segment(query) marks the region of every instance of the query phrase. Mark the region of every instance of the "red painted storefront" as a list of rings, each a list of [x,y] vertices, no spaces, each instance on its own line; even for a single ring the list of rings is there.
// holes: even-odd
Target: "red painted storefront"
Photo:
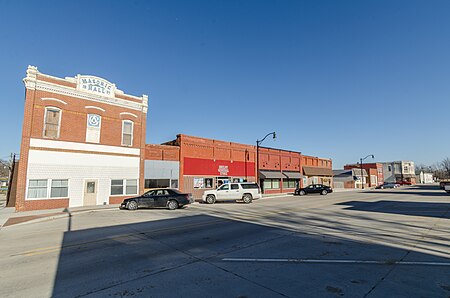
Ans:
[[[256,146],[190,136],[179,134],[176,139],[158,146],[166,150],[172,146],[178,147],[179,175],[179,187],[181,191],[192,193],[195,198],[200,198],[205,190],[216,189],[221,183],[249,181],[247,182],[256,182],[257,178],[256,155]],[[311,181],[323,182],[328,178],[330,182],[332,177],[321,178],[322,172],[331,171],[331,160],[303,155],[299,152],[264,147],[260,147],[258,157],[259,183],[265,194],[287,193],[294,192],[296,185],[303,186]],[[303,165],[315,169],[319,176],[316,180],[304,175]],[[146,155],[146,159],[152,159],[150,155]]]

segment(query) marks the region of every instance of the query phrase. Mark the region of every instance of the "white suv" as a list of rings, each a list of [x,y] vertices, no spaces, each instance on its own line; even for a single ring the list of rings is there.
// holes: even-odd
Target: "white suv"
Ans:
[[[215,190],[210,190],[205,192],[202,197],[203,202],[205,202],[209,204],[213,204],[217,201],[234,200],[238,201],[242,200],[243,202],[248,204],[252,202],[252,200],[261,198],[261,192],[259,186],[255,183],[248,182],[246,183],[230,183],[224,184]]]

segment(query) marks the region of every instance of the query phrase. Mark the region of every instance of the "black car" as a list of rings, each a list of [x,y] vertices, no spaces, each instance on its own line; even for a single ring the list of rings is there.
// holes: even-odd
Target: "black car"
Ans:
[[[323,195],[333,192],[332,188],[328,186],[321,184],[313,184],[303,188],[298,188],[294,191],[294,195],[304,195],[313,193],[317,193]]]
[[[191,194],[182,193],[175,189],[171,189],[164,188],[160,189],[153,189],[148,191],[140,196],[126,199],[121,203],[120,208],[121,209],[135,210],[139,208],[162,207],[168,208],[170,210],[174,210],[183,206],[194,202]]]

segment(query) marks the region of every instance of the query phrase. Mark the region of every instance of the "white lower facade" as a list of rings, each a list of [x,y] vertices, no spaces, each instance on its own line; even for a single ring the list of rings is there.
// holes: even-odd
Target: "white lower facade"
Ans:
[[[46,148],[53,149],[50,145],[65,147],[65,151],[47,150],[41,146],[37,149],[30,148],[28,159],[26,200],[59,199],[54,197],[58,192],[53,190],[52,180],[68,186],[61,193],[68,194],[60,198],[69,198],[69,207],[76,207],[88,205],[98,205],[109,204],[109,198],[114,196],[111,185],[113,181],[123,180],[123,194],[117,194],[117,186],[115,186],[115,196],[137,195],[139,191],[140,159],[138,149],[124,148],[128,155],[138,154],[134,156],[120,156],[120,147],[107,146],[119,152],[107,152],[112,150],[94,146],[90,148],[75,148],[86,145],[73,143],[71,147],[69,142],[58,142],[65,145],[61,146],[54,141],[38,140],[39,143],[45,142]],[[43,187],[37,193],[35,189],[30,192],[30,179],[35,186],[39,180],[41,185],[47,180],[47,191]],[[74,151],[80,150],[80,152],[67,152],[68,144],[71,149],[75,147]],[[88,149],[86,153],[81,151]]]

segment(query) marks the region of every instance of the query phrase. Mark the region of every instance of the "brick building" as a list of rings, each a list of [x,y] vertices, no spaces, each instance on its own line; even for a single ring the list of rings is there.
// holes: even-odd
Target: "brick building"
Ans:
[[[322,158],[304,155],[302,155],[302,159],[301,163],[303,175],[304,175],[303,182],[304,186],[312,184],[323,184],[328,186],[332,186],[333,179],[332,164],[332,160],[327,158]]]
[[[368,180],[366,185],[369,187],[375,187],[384,183],[384,175],[383,164],[381,163],[364,163],[363,162],[362,167],[367,172],[368,176]],[[362,165],[356,164],[348,164],[343,167],[347,170],[352,169],[356,169],[354,168],[360,169]]]
[[[17,211],[118,203],[125,197],[140,193],[144,188],[144,168],[146,119],[148,99],[146,95],[139,97],[126,94],[104,79],[92,76],[78,75],[74,77],[59,78],[41,73],[36,67],[29,66],[24,81],[26,90],[20,161],[18,169],[16,197],[15,207]]]
[[[301,173],[301,162],[302,156],[300,152],[289,151],[285,150],[261,147],[259,149],[258,167],[259,169],[259,184],[263,190],[263,192],[267,194],[280,193],[293,192],[297,186],[302,185],[301,179],[305,177]]]
[[[331,186],[332,180],[332,163],[330,159],[308,156],[304,156],[299,152],[263,147],[259,147],[258,169],[256,168],[256,146],[197,137],[180,134],[175,140],[159,145],[147,145],[145,159],[145,187],[175,187],[176,183],[170,183],[176,180],[181,191],[192,193],[195,198],[200,198],[205,190],[218,188],[222,183],[235,182],[256,182],[256,174],[258,170],[259,184],[265,194],[286,193],[293,192],[297,185],[305,186],[311,183],[324,183]],[[176,171],[177,161],[179,168],[179,180],[177,180]],[[147,166],[156,162],[158,166]],[[171,177],[169,182],[169,172]]]
[[[255,181],[255,146],[241,144],[179,134],[175,140],[162,144],[168,146],[175,146],[179,148],[179,159],[180,163],[179,172],[179,187],[181,191],[192,193],[195,199],[201,197],[204,191],[210,189],[215,189],[223,183],[233,182]]]

